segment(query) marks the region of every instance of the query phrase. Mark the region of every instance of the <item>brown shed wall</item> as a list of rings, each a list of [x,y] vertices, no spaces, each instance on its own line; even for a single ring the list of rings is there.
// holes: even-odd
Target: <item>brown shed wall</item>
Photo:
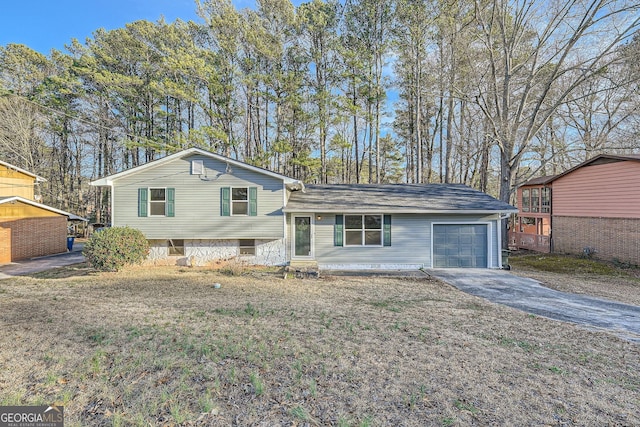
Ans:
[[[552,203],[552,211],[554,216],[565,216],[607,218],[640,218],[640,162],[634,161],[622,161],[611,163],[585,166],[557,179],[553,182]],[[554,234],[558,229],[558,223],[553,223]]]
[[[11,230],[7,228],[0,227],[0,264],[3,264],[11,262]]]
[[[54,217],[26,218],[0,222],[0,227],[11,230],[11,261],[13,261],[47,255],[65,252],[66,248],[67,224],[67,218],[63,216],[58,216]]]
[[[553,216],[553,242],[554,252],[582,254],[585,247],[593,248],[597,251],[595,256],[602,259],[611,260],[615,259],[640,266],[640,219],[612,218],[598,218]]]

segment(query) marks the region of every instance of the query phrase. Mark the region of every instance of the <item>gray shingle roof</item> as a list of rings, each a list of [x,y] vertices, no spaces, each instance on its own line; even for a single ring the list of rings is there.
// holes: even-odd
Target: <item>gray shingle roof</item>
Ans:
[[[517,209],[482,192],[461,184],[338,184],[336,185],[308,185],[304,192],[298,191],[292,193],[284,212],[345,212],[388,213],[392,212],[417,213],[432,213],[517,212]]]
[[[541,185],[545,185],[553,181],[557,176],[558,175],[555,175],[551,176],[544,176],[530,179],[519,186]]]

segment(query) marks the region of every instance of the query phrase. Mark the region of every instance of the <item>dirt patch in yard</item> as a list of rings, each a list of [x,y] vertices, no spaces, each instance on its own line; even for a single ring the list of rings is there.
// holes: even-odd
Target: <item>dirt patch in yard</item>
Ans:
[[[521,252],[510,258],[511,272],[514,274],[535,279],[547,287],[564,292],[594,296],[629,304],[640,306],[640,269],[631,266],[618,264],[594,259],[587,259],[569,255],[553,254],[543,254],[527,252]]]
[[[19,278],[0,281],[0,366],[0,404],[25,404],[64,403],[67,425],[313,425],[360,426],[387,425],[410,426],[437,425],[639,425],[640,347],[603,332],[593,332],[500,306],[460,292],[436,280],[354,277],[325,277],[318,280],[287,279],[269,272],[230,277],[208,269],[159,268],[61,278]]]

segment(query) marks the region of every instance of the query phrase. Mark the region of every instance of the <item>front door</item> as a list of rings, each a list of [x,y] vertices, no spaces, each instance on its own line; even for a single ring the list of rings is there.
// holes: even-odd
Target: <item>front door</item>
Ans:
[[[309,215],[293,216],[293,232],[294,236],[293,247],[293,256],[296,258],[309,258],[313,257],[312,250],[313,247],[312,242],[312,216]]]

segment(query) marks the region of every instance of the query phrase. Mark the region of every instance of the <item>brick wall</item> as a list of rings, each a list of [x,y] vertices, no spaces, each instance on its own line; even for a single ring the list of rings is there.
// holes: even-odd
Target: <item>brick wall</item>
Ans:
[[[553,247],[555,253],[569,253],[582,254],[585,246],[597,249],[596,257],[609,260],[615,259],[640,266],[640,219],[607,218],[563,217],[553,216],[552,225]]]
[[[0,223],[0,227],[11,230],[11,261],[59,253],[66,252],[67,221],[66,217],[60,216],[53,217],[27,218],[4,222]]]

